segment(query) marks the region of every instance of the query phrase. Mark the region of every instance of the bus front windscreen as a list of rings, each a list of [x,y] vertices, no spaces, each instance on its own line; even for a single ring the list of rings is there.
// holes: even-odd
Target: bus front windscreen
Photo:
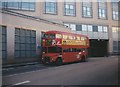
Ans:
[[[42,47],[42,51],[43,53],[47,53],[47,48],[46,47]]]
[[[60,47],[48,47],[48,53],[61,53],[62,52],[62,48]]]

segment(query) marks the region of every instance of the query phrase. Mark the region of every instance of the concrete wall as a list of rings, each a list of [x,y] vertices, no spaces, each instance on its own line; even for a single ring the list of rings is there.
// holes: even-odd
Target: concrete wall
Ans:
[[[0,87],[2,84],[2,28],[0,26]],[[0,25],[2,22],[2,15],[0,13]]]
[[[15,41],[15,28],[21,28],[31,30],[35,30],[36,32],[36,51],[37,55],[41,54],[39,52],[39,48],[38,50],[37,46],[41,46],[40,42],[41,40],[41,31],[56,30],[68,32],[70,32],[72,31],[68,28],[66,28],[63,26],[50,23],[39,22],[37,21],[32,20],[19,17],[11,15],[6,14],[2,14],[2,19],[3,17],[2,23],[0,25],[8,26],[7,27],[7,61],[3,61],[3,64],[10,63],[22,62],[35,61],[39,59],[37,58],[33,58],[27,59],[29,58],[25,59],[15,59],[14,57]]]
[[[45,19],[58,22],[59,23],[63,24],[63,22],[73,23],[78,24],[83,24],[100,25],[107,25],[109,27],[108,34],[108,38],[109,42],[108,45],[109,45],[108,49],[109,53],[112,53],[112,49],[113,45],[112,44],[113,40],[112,35],[112,26],[118,26],[118,21],[113,21],[112,18],[112,11],[111,2],[108,2],[107,5],[107,20],[98,19],[98,3],[96,1],[98,0],[93,0],[94,2],[92,4],[93,13],[93,17],[91,18],[83,18],[82,15],[82,8],[81,10],[82,4],[80,2],[76,2],[76,16],[64,16],[64,3],[62,1],[65,1],[63,0],[57,4],[57,8],[58,10],[56,15],[50,14],[45,14],[44,11],[44,3],[42,2],[37,2],[36,4],[35,11],[21,11],[13,10],[20,13],[29,15]],[[7,26],[7,46],[8,58],[7,62],[9,61],[11,63],[18,61],[21,61],[19,60],[15,60],[14,57],[14,42],[15,36],[14,38],[15,27],[20,28],[22,28],[30,30],[36,30],[36,45],[40,45],[40,39],[41,31],[54,30],[59,30],[69,32],[71,32],[71,30],[67,28],[57,25],[49,23],[40,22],[27,19],[10,15],[6,14],[2,14],[0,13],[1,20],[3,18],[2,22],[0,22],[0,25],[4,25]],[[39,53],[39,51],[36,46],[37,52],[38,55]],[[26,61],[28,61],[27,58]]]
[[[112,41],[113,43],[112,32],[112,26],[118,26],[118,21],[116,21],[112,20],[112,9],[111,2],[107,2],[107,20],[99,19],[98,18],[98,5],[97,0],[92,0],[95,2],[92,2],[93,16],[92,18],[83,18],[82,15],[82,6],[81,2],[76,2],[76,16],[64,16],[64,3],[62,2],[60,2],[56,5],[58,5],[58,11],[57,15],[44,14],[43,6],[44,8],[43,4],[41,4],[41,7],[40,7],[42,11],[42,13],[40,15],[41,17],[49,20],[53,20],[57,21],[61,23],[65,22],[79,24],[84,24],[99,25],[103,25],[101,26],[107,25],[109,29],[108,30],[109,48],[108,46],[108,49],[109,53],[112,53],[112,48],[113,46]],[[40,2],[42,3],[44,2]]]

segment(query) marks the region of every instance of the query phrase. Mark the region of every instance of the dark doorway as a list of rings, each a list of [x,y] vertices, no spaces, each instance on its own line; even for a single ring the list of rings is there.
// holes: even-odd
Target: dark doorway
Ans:
[[[90,48],[88,50],[88,56],[91,57],[99,57],[108,56],[108,40],[100,40],[96,39],[94,40],[90,40]]]

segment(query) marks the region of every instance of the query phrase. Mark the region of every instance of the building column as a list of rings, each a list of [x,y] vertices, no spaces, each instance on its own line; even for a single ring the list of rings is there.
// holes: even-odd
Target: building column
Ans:
[[[36,53],[39,58],[41,55],[41,31],[40,30],[36,30]]]
[[[2,84],[2,27],[0,25],[0,84]]]
[[[8,63],[13,63],[14,59],[14,52],[15,42],[14,44],[15,40],[14,42],[15,38],[15,28],[13,26],[9,26],[8,24],[7,29],[7,59]]]
[[[0,26],[0,86],[2,86],[2,26]],[[0,13],[0,24],[2,24],[2,13]]]

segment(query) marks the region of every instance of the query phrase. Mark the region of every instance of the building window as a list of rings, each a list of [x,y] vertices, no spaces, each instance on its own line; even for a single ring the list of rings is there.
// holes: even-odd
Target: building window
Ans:
[[[120,41],[113,41],[113,53],[120,53]]]
[[[118,1],[116,1],[112,0],[111,5],[112,3],[112,19],[114,20],[118,20],[119,19],[118,12]]]
[[[84,0],[82,2],[82,16],[85,17],[92,17],[92,4],[91,0],[84,1]]]
[[[56,14],[57,14],[57,4],[56,0],[45,0],[45,13]]]
[[[102,26],[98,26],[98,32],[103,32]]]
[[[82,25],[76,25],[76,31],[82,31]]]
[[[75,16],[76,15],[75,11],[76,13],[75,2],[74,0],[70,2],[68,1],[70,0],[65,0],[64,5],[64,14],[68,16]]]
[[[98,26],[98,32],[100,32],[107,33],[108,31],[108,27],[106,26]]]
[[[2,1],[0,1],[0,9],[2,6]]]
[[[29,30],[17,28],[15,30],[15,58],[27,58],[36,57],[36,31],[33,30]]]
[[[103,26],[103,32],[106,33],[108,32],[108,27],[107,26]]]
[[[98,18],[103,19],[107,19],[107,1],[99,0],[98,1]]]
[[[2,4],[2,8],[10,9],[23,10],[34,11],[35,9],[35,0],[18,0],[14,1],[6,0],[7,1],[3,1]]]
[[[93,32],[98,32],[98,26],[93,26]]]
[[[92,29],[92,25],[82,25],[82,31],[94,31]]]
[[[6,26],[0,26],[0,31],[1,33],[0,34],[3,34],[1,35],[2,37],[2,44],[1,42],[2,46],[2,58],[5,59],[7,58],[7,33]]]
[[[119,38],[118,39],[119,35],[120,29],[119,27],[112,27],[112,35],[113,39],[114,39],[118,40]]]
[[[112,27],[112,32],[114,33],[118,33],[118,27]]]
[[[87,25],[82,25],[82,31],[87,31]]]
[[[65,25],[69,28],[71,28],[71,30],[76,31],[76,25],[74,24],[70,24],[66,23],[63,25]]]

